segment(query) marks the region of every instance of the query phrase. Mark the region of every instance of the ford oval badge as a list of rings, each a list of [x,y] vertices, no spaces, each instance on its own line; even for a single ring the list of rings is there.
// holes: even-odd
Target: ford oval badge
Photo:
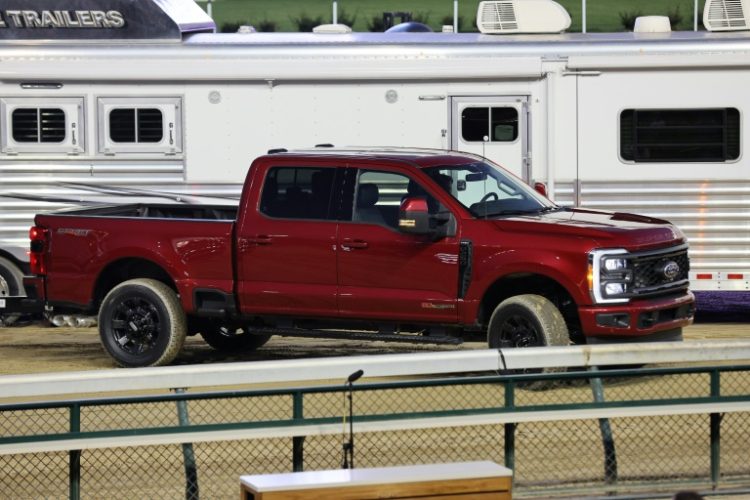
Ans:
[[[663,275],[667,280],[672,281],[679,275],[680,271],[680,266],[676,262],[672,261],[667,261],[663,266],[661,271]]]

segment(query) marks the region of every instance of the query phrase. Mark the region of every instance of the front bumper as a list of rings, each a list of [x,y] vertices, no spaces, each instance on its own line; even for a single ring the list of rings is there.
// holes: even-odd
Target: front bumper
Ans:
[[[695,312],[695,298],[691,292],[687,292],[676,297],[671,297],[641,300],[636,300],[626,304],[604,304],[592,306],[583,306],[578,309],[584,335],[588,338],[593,337],[599,340],[620,340],[624,337],[634,340],[649,340],[648,336],[660,339],[660,333],[681,328],[692,324]]]

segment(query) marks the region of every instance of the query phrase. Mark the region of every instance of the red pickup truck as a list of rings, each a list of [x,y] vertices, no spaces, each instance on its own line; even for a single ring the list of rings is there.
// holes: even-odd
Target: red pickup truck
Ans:
[[[490,347],[517,347],[576,343],[681,339],[681,328],[693,322],[694,298],[688,287],[688,247],[681,232],[666,221],[629,214],[559,207],[501,168],[480,157],[443,151],[407,150],[323,150],[291,152],[281,151],[255,159],[247,175],[239,207],[137,204],[37,215],[31,233],[31,265],[34,276],[26,278],[28,301],[61,311],[98,312],[101,340],[108,353],[122,366],[153,366],[172,362],[187,336],[199,333],[216,349],[236,350],[258,348],[272,335],[342,337],[455,343],[468,334],[485,334]]]

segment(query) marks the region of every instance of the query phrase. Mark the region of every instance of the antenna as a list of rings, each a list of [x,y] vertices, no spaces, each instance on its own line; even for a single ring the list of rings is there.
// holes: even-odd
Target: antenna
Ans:
[[[352,384],[364,375],[364,371],[360,369],[348,376],[346,383],[348,389],[347,393],[348,403],[349,425],[349,435],[347,440],[343,443],[343,454],[342,469],[354,469],[354,444],[353,421],[353,397]],[[344,429],[342,434],[346,435],[346,408],[344,409],[342,421]]]

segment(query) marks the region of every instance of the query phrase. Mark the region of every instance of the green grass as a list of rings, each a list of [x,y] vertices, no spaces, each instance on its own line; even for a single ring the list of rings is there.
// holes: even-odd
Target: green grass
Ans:
[[[325,23],[331,22],[332,4],[331,0],[214,0],[212,4],[213,16],[219,28],[226,22],[258,25],[265,20],[276,23],[276,31],[298,31],[294,21],[304,15],[314,18],[320,16]],[[587,0],[587,31],[623,31],[619,13],[634,13],[639,12],[643,15],[666,15],[677,8],[683,19],[678,26],[673,26],[673,30],[692,30],[693,0]],[[355,16],[354,31],[368,31],[368,25],[374,17],[382,17],[383,11],[408,11],[423,18],[427,16],[427,24],[439,31],[445,17],[453,17],[453,2],[449,0],[339,0],[338,4],[339,16]],[[459,15],[464,19],[460,31],[476,31],[475,22],[478,1],[460,0],[459,5]],[[570,13],[572,20],[571,32],[582,31],[581,0],[558,0]],[[203,0],[197,3],[205,8],[207,2]]]

